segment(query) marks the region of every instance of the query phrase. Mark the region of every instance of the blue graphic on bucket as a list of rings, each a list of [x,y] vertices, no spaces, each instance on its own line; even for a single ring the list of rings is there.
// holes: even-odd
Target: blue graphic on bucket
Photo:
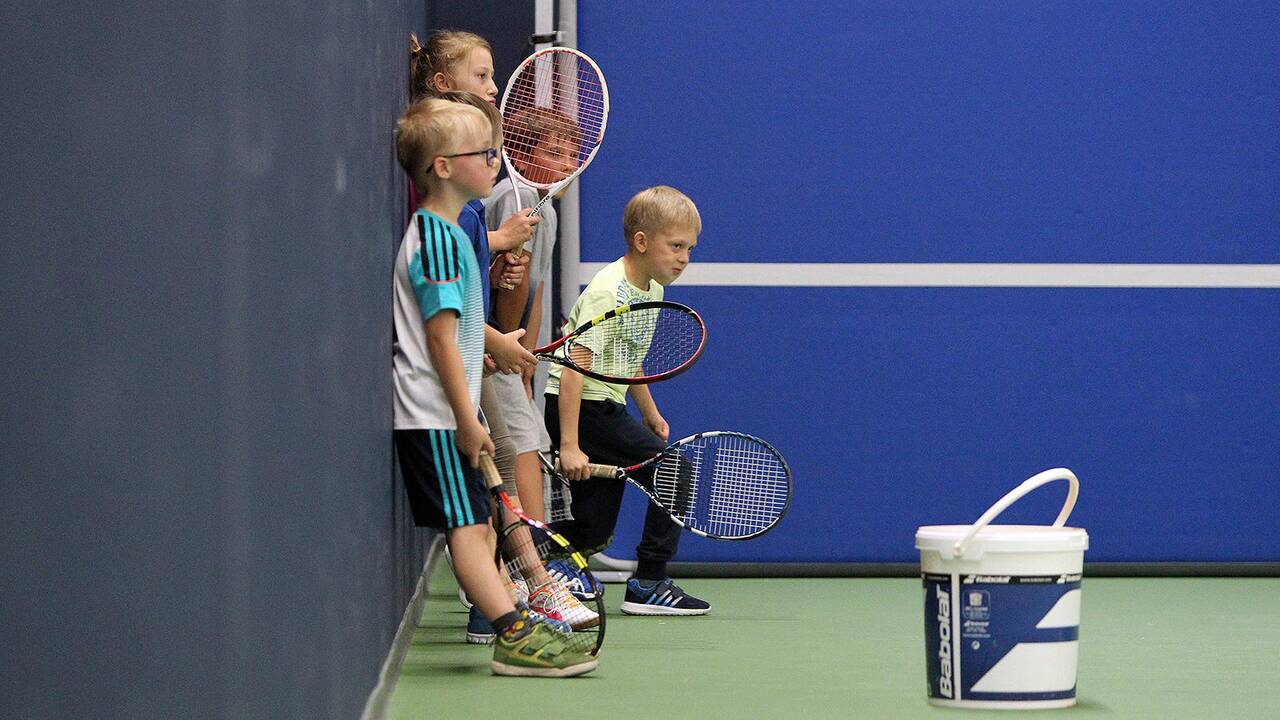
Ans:
[[[922,575],[925,598],[925,627],[928,692],[931,698],[951,700],[1027,701],[1075,698],[1080,604],[1080,574],[1033,576],[989,575],[951,575],[927,573]]]

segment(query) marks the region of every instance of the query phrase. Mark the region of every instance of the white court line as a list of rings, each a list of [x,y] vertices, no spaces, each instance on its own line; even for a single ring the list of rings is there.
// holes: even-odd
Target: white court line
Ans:
[[[1280,264],[1089,264],[1015,263],[701,263],[694,261],[677,282],[681,285],[711,286],[836,287],[1059,287],[1172,288],[1280,288]],[[584,284],[607,264],[603,263],[578,263],[579,283]]]

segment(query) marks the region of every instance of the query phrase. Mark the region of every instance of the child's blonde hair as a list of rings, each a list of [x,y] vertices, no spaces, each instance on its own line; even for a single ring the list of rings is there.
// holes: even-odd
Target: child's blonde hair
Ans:
[[[484,114],[478,109],[465,104],[433,98],[428,98],[412,105],[397,122],[395,132],[397,158],[420,192],[425,194],[428,189],[427,178],[431,175],[434,159],[453,150],[458,138],[470,130],[481,130],[487,133],[492,131]]]
[[[623,222],[626,241],[630,247],[637,232],[645,232],[649,237],[673,227],[692,230],[696,236],[701,233],[702,225],[698,209],[690,198],[673,187],[663,185],[649,188],[641,191],[631,198],[625,207]]]
[[[501,113],[493,104],[475,93],[464,91],[444,91],[436,93],[436,98],[452,102],[466,104],[481,110],[490,122],[493,138],[496,145],[500,140],[503,130]]]
[[[421,44],[414,33],[410,37],[411,72],[410,77],[410,98],[412,102],[440,94],[440,89],[433,85],[432,81],[437,72],[456,80],[455,71],[473,49],[482,48],[492,53],[492,46],[483,38],[468,31],[435,31],[429,36],[425,46]]]

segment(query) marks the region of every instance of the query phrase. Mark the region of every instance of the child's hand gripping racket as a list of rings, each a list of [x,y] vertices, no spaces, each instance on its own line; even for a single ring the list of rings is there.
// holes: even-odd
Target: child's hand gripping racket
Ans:
[[[776,526],[788,509],[792,492],[792,475],[784,459],[772,445],[754,436],[728,431],[710,431],[681,439],[646,461],[624,468],[594,464],[588,466],[592,476],[623,479],[640,488],[677,523],[694,534],[716,540],[743,540],[759,537]],[[558,464],[540,453],[545,471],[567,483],[558,470]]]
[[[556,363],[590,377],[614,384],[645,384],[677,376],[693,365],[701,355],[706,343],[706,328],[699,315],[690,308],[674,302],[656,301],[618,307],[582,325],[557,341],[530,351],[540,359]]]
[[[502,154],[515,197],[516,208],[521,209],[520,184],[544,191],[543,197],[533,206],[530,215],[538,215],[543,205],[575,179],[590,164],[603,140],[609,108],[607,85],[598,65],[585,54],[571,48],[553,47],[538,52],[525,59],[509,79],[501,103],[504,130]],[[522,246],[513,251],[518,255],[525,251]]]
[[[545,592],[552,596],[550,605],[559,617],[573,627],[571,646],[593,655],[597,654],[604,640],[606,611],[603,599],[603,587],[588,570],[586,558],[562,536],[543,523],[528,516],[503,490],[501,476],[491,456],[482,452],[480,467],[491,496],[519,520],[500,530],[496,551],[496,561],[500,568],[505,568],[508,579],[527,597],[531,607],[543,612],[545,607],[537,602],[536,593]],[[576,607],[565,607],[565,601],[554,596],[571,591]],[[556,586],[546,585],[553,580]]]

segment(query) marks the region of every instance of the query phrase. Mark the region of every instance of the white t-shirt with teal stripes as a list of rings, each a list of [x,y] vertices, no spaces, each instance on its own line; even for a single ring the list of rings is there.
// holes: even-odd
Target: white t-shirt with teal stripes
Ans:
[[[450,311],[458,314],[457,343],[462,359],[473,407],[478,408],[483,367],[484,323],[480,269],[469,239],[457,225],[425,210],[419,210],[413,216],[396,257],[393,285],[393,312],[395,335],[393,349],[394,429],[457,429],[457,422],[426,348],[425,322],[439,312]]]

